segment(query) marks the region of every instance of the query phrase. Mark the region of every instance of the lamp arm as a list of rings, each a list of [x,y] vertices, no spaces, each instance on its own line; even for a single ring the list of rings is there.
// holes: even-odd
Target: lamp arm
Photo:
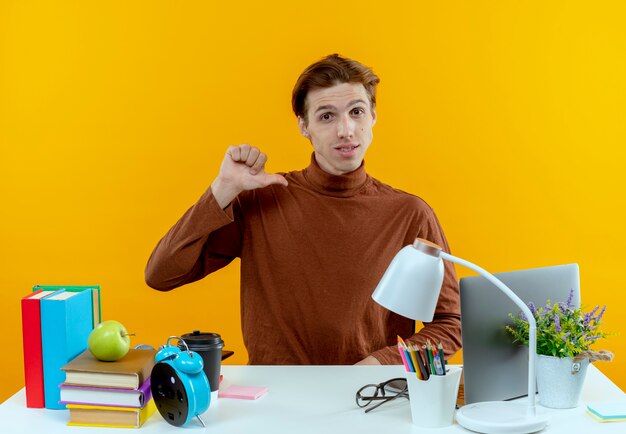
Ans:
[[[448,261],[462,265],[477,272],[497,287],[504,293],[519,307],[526,317],[529,324],[529,350],[528,373],[528,395],[529,409],[533,416],[536,412],[535,398],[536,386],[535,361],[536,351],[536,322],[534,316],[526,304],[509,288],[505,284],[490,273],[475,264],[451,255],[445,252],[441,251],[440,258]]]

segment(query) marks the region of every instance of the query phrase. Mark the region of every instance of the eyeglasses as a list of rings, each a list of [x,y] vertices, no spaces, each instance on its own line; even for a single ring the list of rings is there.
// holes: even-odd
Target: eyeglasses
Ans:
[[[369,384],[362,387],[356,392],[356,403],[360,408],[368,407],[365,411],[367,413],[387,402],[394,400],[399,397],[409,399],[408,388],[406,378],[394,378],[379,384]],[[369,407],[374,401],[379,401],[374,406]]]

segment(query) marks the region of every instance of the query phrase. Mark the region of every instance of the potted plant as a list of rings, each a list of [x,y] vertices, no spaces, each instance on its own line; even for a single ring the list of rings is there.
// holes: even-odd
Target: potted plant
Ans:
[[[613,355],[607,351],[594,351],[590,348],[599,340],[608,336],[601,328],[601,320],[606,308],[598,306],[586,313],[572,304],[573,290],[571,290],[565,303],[552,303],[548,300],[546,306],[537,308],[531,301],[528,306],[536,321],[537,327],[537,387],[539,394],[539,400],[542,405],[553,408],[572,408],[578,405],[588,363],[598,360],[611,360]],[[524,313],[517,315],[509,314],[514,323],[505,327],[515,342],[527,345],[529,325]]]

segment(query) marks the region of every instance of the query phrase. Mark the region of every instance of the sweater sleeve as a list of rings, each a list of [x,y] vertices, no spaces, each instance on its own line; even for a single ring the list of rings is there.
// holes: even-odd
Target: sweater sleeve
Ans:
[[[427,338],[434,344],[442,343],[446,360],[455,354],[461,347],[460,294],[454,264],[448,261],[444,261],[444,278],[437,305],[432,322],[424,323],[424,327],[412,336],[404,339],[407,344],[425,345]],[[426,223],[418,233],[418,237],[431,241],[442,247],[444,251],[451,253],[448,244],[442,229],[434,213],[431,209]],[[372,354],[381,364],[402,364],[398,351],[397,346],[391,346],[380,349]]]
[[[241,247],[241,230],[233,215],[233,204],[236,200],[224,209],[220,207],[209,188],[201,197],[180,219],[157,244],[148,261],[145,271],[145,281],[152,288],[163,291],[167,291],[202,278],[207,275],[225,266],[239,255]]]

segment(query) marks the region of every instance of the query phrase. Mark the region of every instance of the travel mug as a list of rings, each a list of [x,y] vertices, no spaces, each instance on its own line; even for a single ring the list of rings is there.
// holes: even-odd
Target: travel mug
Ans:
[[[209,382],[211,392],[216,392],[219,388],[222,354],[222,349],[224,346],[224,342],[219,334],[213,333],[202,332],[195,330],[191,333],[185,334],[181,336],[191,351],[198,353],[202,357],[204,364],[204,371]],[[179,348],[184,349],[184,345],[178,343]]]

